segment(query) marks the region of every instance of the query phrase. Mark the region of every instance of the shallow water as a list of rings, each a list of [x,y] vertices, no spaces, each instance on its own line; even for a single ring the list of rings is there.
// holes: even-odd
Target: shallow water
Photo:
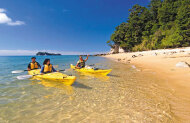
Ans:
[[[59,82],[43,80],[23,80],[21,81],[16,79],[16,75],[22,75],[28,73],[16,74],[9,73],[13,70],[25,69],[30,59],[30,56],[20,56],[18,57],[0,57],[0,69],[1,67],[0,75],[0,122],[21,122],[25,123],[32,122],[30,123],[43,122],[110,122],[129,122],[127,123],[140,122],[146,123],[159,122],[170,123],[185,122],[190,113],[189,108],[190,98],[177,94],[173,88],[168,87],[168,82],[159,78],[154,72],[145,72],[139,71],[130,65],[126,65],[111,61],[107,59],[99,57],[90,57],[87,64],[97,63],[95,65],[101,68],[112,68],[113,70],[108,77],[81,74],[69,69],[69,65],[70,63],[74,64],[77,60],[78,56],[51,56],[51,61],[54,65],[58,65],[60,69],[66,69],[66,73],[69,74],[76,75],[77,79],[73,86],[65,86]],[[37,59],[41,64],[43,59],[48,56],[39,56]]]

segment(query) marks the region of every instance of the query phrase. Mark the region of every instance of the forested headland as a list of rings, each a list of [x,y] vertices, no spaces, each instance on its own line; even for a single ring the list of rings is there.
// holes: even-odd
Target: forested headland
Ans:
[[[116,27],[114,32],[111,36],[110,40],[106,42],[113,48],[114,48],[114,46],[118,45],[126,51],[138,51],[149,50],[169,48],[173,48],[190,46],[190,0],[151,0],[150,4],[146,7],[141,6],[139,5],[135,5],[130,9],[129,10],[130,13],[128,18],[126,22],[121,23],[120,25]]]

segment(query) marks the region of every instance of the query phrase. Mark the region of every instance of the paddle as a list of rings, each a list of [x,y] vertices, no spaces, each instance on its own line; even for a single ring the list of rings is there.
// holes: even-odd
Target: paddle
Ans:
[[[89,64],[91,65],[87,65],[90,66],[95,66],[95,64]]]
[[[14,71],[10,72],[14,74],[17,73],[21,73],[29,70],[16,70]]]
[[[41,74],[36,74],[32,75],[23,75],[17,76],[17,79],[21,80],[28,79],[34,76],[39,75],[43,75]],[[58,70],[59,72],[62,71],[66,71],[64,70]],[[44,73],[47,74],[49,73]]]
[[[17,79],[21,80],[28,79],[34,76],[36,76],[34,75],[20,75],[22,76],[17,76]],[[40,74],[35,74],[38,75]]]
[[[64,71],[66,70],[64,69],[62,70],[57,70],[57,72]]]
[[[15,74],[25,72],[29,70],[16,70],[11,72],[11,73]],[[58,65],[53,65],[54,68],[58,68]]]

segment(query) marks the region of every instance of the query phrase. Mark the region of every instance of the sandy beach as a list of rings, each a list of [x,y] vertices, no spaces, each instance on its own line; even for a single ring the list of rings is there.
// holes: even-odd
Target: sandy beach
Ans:
[[[106,55],[105,57],[111,59],[112,59],[118,62],[126,63],[127,64],[131,64],[131,66],[135,68],[139,71],[149,71],[156,72],[156,74],[164,79],[168,80],[170,82],[175,83],[177,87],[186,88],[188,91],[190,87],[190,67],[188,66],[190,63],[190,47],[185,47],[187,48],[170,49],[156,50],[139,52],[123,53]],[[179,62],[183,62],[184,63],[181,63],[186,65],[179,66],[176,64],[182,64]]]
[[[173,97],[179,97],[184,98],[182,99],[187,101],[181,105],[178,101],[174,102],[170,102],[173,110],[174,114],[176,114],[180,117],[184,117],[183,122],[187,120],[189,122],[190,118],[188,115],[184,116],[182,112],[184,112],[188,113],[190,110],[188,107],[190,106],[190,102],[188,101],[190,97],[190,65],[189,67],[190,61],[190,47],[185,47],[187,48],[172,49],[156,50],[139,52],[123,53],[106,55],[105,57],[114,60],[114,61],[123,63],[129,65],[133,68],[140,72],[154,72],[158,79],[163,80],[162,84],[169,89],[173,90],[174,94]]]

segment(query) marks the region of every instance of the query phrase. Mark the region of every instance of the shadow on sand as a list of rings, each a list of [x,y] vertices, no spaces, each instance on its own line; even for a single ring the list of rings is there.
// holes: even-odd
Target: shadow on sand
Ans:
[[[90,87],[81,83],[77,82],[75,82],[72,86],[76,88],[88,89],[92,89],[92,87]]]

